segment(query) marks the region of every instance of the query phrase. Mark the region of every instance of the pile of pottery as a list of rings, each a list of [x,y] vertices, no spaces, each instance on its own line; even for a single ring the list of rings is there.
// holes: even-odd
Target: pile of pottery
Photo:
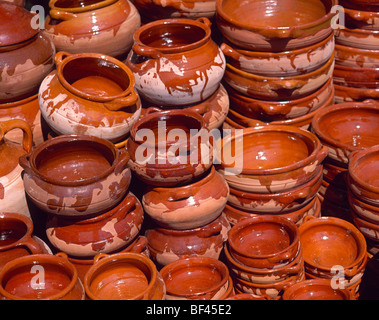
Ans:
[[[379,152],[379,143],[378,145],[358,151],[354,152],[350,158],[348,173],[348,195],[353,221],[355,225],[362,233],[365,236],[369,252],[374,256],[379,250],[379,187],[378,182]]]
[[[322,183],[323,160],[327,155],[328,149],[322,146],[318,138],[312,132],[293,126],[282,126],[271,125],[267,126],[247,128],[230,135],[224,138],[219,152],[220,158],[217,166],[218,170],[229,184],[230,192],[224,211],[230,222],[234,224],[243,218],[256,215],[280,215],[290,220],[297,225],[301,224],[307,215],[320,215],[320,205],[317,195]]]
[[[304,264],[298,228],[294,223],[283,217],[272,215],[264,215],[266,216],[252,217],[243,219],[231,228],[228,239],[224,249],[228,266],[231,273],[236,293],[248,293],[273,299],[280,299],[284,289],[293,284],[305,280]]]
[[[221,127],[229,108],[229,98],[225,89],[221,84],[225,69],[225,58],[221,50],[211,37],[211,22],[204,17],[195,20],[189,19],[168,19],[155,21],[145,24],[134,33],[134,43],[125,63],[133,72],[135,79],[135,87],[143,102],[144,108],[153,107],[157,109],[179,109],[196,111],[204,117],[210,130]]]
[[[334,103],[334,91],[332,81],[334,65],[334,39],[331,21],[333,17],[332,8],[336,1],[332,0],[307,3],[303,1],[277,1],[274,6],[271,1],[259,0],[252,1],[218,0],[216,15],[217,25],[224,38],[224,42],[221,47],[227,59],[226,69],[224,78],[230,98],[230,111],[225,123],[226,128],[239,128],[270,124],[283,125],[292,125],[308,129],[313,115],[318,110]]]
[[[362,101],[366,99],[379,99],[379,91],[378,87],[379,75],[379,7],[378,2],[374,1],[360,0],[343,0],[339,2],[343,9],[339,21],[339,25],[335,32],[335,38],[336,42],[335,53],[336,58],[334,74],[335,98],[336,103],[340,103],[350,101]]]
[[[379,105],[376,101],[370,100],[363,102],[353,102],[337,104],[329,107],[327,110],[321,110],[317,112],[312,121],[312,130],[318,137],[323,145],[329,149],[328,155],[323,163],[324,169],[323,181],[319,193],[320,198],[322,201],[322,210],[323,216],[332,216],[337,217],[351,221],[350,208],[348,200],[346,180],[350,154],[355,151],[363,149],[379,144],[379,139],[377,133],[379,126]]]

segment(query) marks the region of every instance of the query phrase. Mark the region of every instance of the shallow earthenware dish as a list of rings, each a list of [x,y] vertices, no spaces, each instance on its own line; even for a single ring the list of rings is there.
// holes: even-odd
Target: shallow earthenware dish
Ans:
[[[340,44],[346,46],[368,50],[379,50],[379,30],[369,30],[356,28],[354,29],[344,28],[340,27],[340,28],[335,29],[335,38],[336,44]]]
[[[370,221],[362,218],[357,215],[354,210],[351,213],[354,225],[358,228],[365,238],[369,239],[372,241],[378,242],[379,240],[379,223]]]
[[[341,66],[337,64],[334,69],[333,74],[333,80],[334,84],[339,85],[352,87],[359,88],[371,88],[376,89],[379,83],[379,67],[373,68],[375,67],[367,68],[356,66],[357,67],[345,66]]]
[[[345,23],[347,25],[351,28],[374,30],[379,30],[379,12],[374,10],[370,11],[366,10],[363,8],[359,9],[355,9],[344,7]],[[379,9],[379,4],[376,8]]]
[[[348,187],[347,192],[347,193],[350,209],[353,210],[356,215],[361,218],[370,222],[374,223],[379,224],[379,206],[368,203],[359,199]]]
[[[370,50],[358,48],[336,44],[335,47],[335,53],[336,65],[341,66],[355,67],[368,68],[379,68],[379,50]]]
[[[362,102],[368,99],[370,99],[379,100],[379,89],[356,88],[344,86],[334,85],[335,91],[335,102],[336,104],[355,101],[356,102]]]

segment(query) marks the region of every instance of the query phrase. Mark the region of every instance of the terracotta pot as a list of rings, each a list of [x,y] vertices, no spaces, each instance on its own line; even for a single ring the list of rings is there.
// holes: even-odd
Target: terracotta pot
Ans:
[[[359,67],[342,66],[336,65],[333,74],[333,82],[337,85],[347,86],[351,86],[357,88],[371,88],[376,89],[379,83],[379,68],[367,68]]]
[[[338,104],[346,102],[351,102],[353,101],[358,102],[362,102],[368,99],[370,99],[379,100],[379,89],[375,89],[357,88],[344,86],[334,85],[335,91],[335,103]]]
[[[132,126],[129,139],[126,147],[130,155],[129,165],[139,179],[151,185],[158,186],[172,186],[187,183],[191,181],[205,172],[211,167],[213,158],[213,147],[209,132],[205,126],[205,122],[202,116],[194,111],[186,110],[175,110],[157,111],[151,108],[148,113],[141,118]]]
[[[95,257],[95,261],[86,274],[84,280],[84,286],[87,296],[92,300],[164,300],[166,290],[164,282],[155,265],[149,258],[142,254],[128,252],[126,253],[118,253],[109,255],[105,254],[100,254]]]
[[[58,52],[55,58],[57,70],[52,72],[43,80],[39,92],[39,102],[42,116],[51,129],[58,135],[67,134],[86,134],[106,139],[115,142],[125,139],[129,132],[132,124],[141,116],[141,104],[138,96],[134,89],[134,77],[131,71],[120,61],[108,56],[95,53],[76,54],[72,55],[64,52]]]
[[[137,90],[142,98],[154,104],[170,106],[179,106],[198,103],[206,99],[216,91],[223,77],[225,69],[225,58],[221,50],[211,38],[210,21],[206,18],[200,18],[196,20],[186,19],[169,19],[150,22],[137,30],[134,35],[134,44],[126,62],[127,66],[132,70],[135,76]]]
[[[348,197],[349,205],[351,209],[357,217],[367,221],[375,224],[379,224],[379,206],[371,204],[361,200],[348,189],[347,195]]]
[[[220,47],[226,57],[227,62],[232,66],[242,71],[258,75],[272,77],[285,77],[294,76],[314,71],[323,66],[330,58],[333,54],[334,48],[334,35],[333,33],[320,42],[307,47],[291,51],[277,52],[269,52],[245,50],[237,48],[226,43],[222,43]]]
[[[155,20],[173,18],[187,18],[196,19],[202,17],[206,17],[210,19],[215,15],[216,11],[216,0],[172,0],[168,1],[158,0],[153,1],[149,0],[134,0],[133,2],[142,16],[146,17],[150,20]]]
[[[55,50],[54,46],[48,37],[38,28],[33,27],[34,14],[23,8],[14,4],[7,2],[0,3],[0,18],[2,22],[2,27],[0,39],[0,72],[1,76],[0,83],[0,103],[16,101],[37,93],[41,82],[44,78],[54,67],[54,58]]]
[[[180,230],[167,229],[155,227],[146,230],[145,235],[147,239],[149,251],[152,259],[159,265],[164,266],[172,262],[181,258],[195,255],[208,257],[218,259],[222,250],[224,242],[227,240],[228,234],[230,227],[229,223],[224,215],[220,215],[217,219],[201,227],[192,229]]]
[[[35,254],[18,258],[6,264],[0,272],[0,295],[2,299],[11,300],[84,300],[85,296],[83,285],[79,279],[75,267],[67,260],[67,256],[63,253],[57,253],[56,255],[44,254]],[[39,282],[41,276],[44,282]]]
[[[364,9],[352,9],[344,6],[345,21],[346,25],[353,29],[355,28],[362,29],[375,30],[379,30],[379,12],[375,11],[368,11]],[[379,4],[376,8],[379,9]]]
[[[188,184],[177,187],[165,187],[167,188],[152,187],[147,189],[142,198],[142,203],[145,211],[156,223],[165,228],[176,229],[190,229],[203,226],[215,220],[222,212],[227,201],[229,193],[229,188],[227,183],[223,177],[217,173],[213,166],[208,173],[204,176]]]
[[[274,193],[287,191],[295,187],[302,185],[312,179],[317,174],[320,165],[327,155],[328,149],[322,146],[318,138],[311,132],[292,126],[281,126],[271,125],[269,126],[248,128],[235,134],[231,134],[223,139],[219,148],[219,154],[222,155],[221,159],[217,159],[218,163],[217,168],[227,181],[230,187],[243,191],[258,193]],[[235,150],[234,159],[227,154],[228,149]],[[278,141],[278,143],[272,144],[273,140]]]
[[[378,42],[379,36],[379,30],[369,30],[354,28],[355,29],[343,28],[338,28],[334,30],[335,34],[335,38],[336,44],[357,48],[368,50],[379,50],[379,46]]]
[[[11,120],[0,122],[0,157],[2,165],[0,171],[0,212],[15,212],[30,217],[29,209],[25,195],[25,192],[22,177],[22,168],[19,164],[19,157],[27,153],[32,151],[32,132],[30,126],[25,121],[18,119]],[[23,135],[22,139],[19,143],[8,141],[5,137],[6,133],[15,129],[22,130]],[[22,141],[22,145],[18,144]]]
[[[304,116],[310,114],[325,105],[333,103],[334,91],[332,77],[330,77],[328,81],[318,90],[311,94],[299,99],[278,101],[270,101],[255,99],[242,94],[235,90],[229,86],[226,87],[229,94],[230,104],[230,108],[242,116],[266,122],[275,122],[290,120],[295,121]]]
[[[280,266],[286,265],[293,261],[298,254],[301,248],[297,227],[294,223],[283,217],[274,215],[262,215],[248,218],[241,220],[230,229],[227,242],[230,254],[235,260],[247,266],[254,268],[276,268]]]
[[[180,299],[191,300],[219,300],[225,293],[229,285],[229,271],[226,265],[222,262],[214,258],[193,256],[194,257],[182,258],[170,263],[162,268],[160,272],[165,282],[167,292],[165,300],[176,300]]]
[[[340,0],[341,5],[342,5],[347,8],[355,8],[358,10],[363,10],[367,11],[374,10],[374,11],[378,10],[378,8],[379,4],[378,4],[377,0]]]
[[[331,21],[335,14],[331,13],[332,6],[336,5],[337,1],[314,1],[307,3],[300,1],[287,1],[285,2],[260,0],[245,2],[241,0],[236,1],[228,0],[217,0],[216,15],[218,27],[225,38],[237,46],[243,48],[250,50],[276,52],[281,51],[294,50],[312,45],[321,41],[329,36],[333,32],[331,28]]]
[[[351,67],[372,68],[376,68],[379,64],[379,50],[370,50],[358,48],[336,44],[335,47],[335,55],[336,65],[343,66]]]
[[[289,77],[268,77],[246,72],[236,68],[227,63],[224,77],[224,81],[235,90],[243,94],[256,99],[268,100],[272,100],[276,101],[283,100],[297,99],[305,97],[322,87],[329,79],[332,76],[334,67],[334,52],[332,56],[322,67],[310,72]]]
[[[349,159],[348,180],[347,184],[354,195],[357,196],[360,200],[379,207],[379,180],[378,176],[379,154],[379,147],[374,145],[374,146],[352,153]]]
[[[32,152],[20,157],[20,164],[24,169],[23,179],[25,191],[32,202],[39,208],[45,212],[60,215],[77,217],[100,213],[108,210],[120,202],[127,192],[131,179],[131,170],[126,166],[130,155],[124,150],[119,150],[109,141],[97,137],[82,135],[63,135],[46,141],[35,148]]]
[[[141,230],[144,214],[142,206],[137,197],[129,191],[129,194],[114,208],[104,213],[91,217],[78,220],[67,217],[55,215],[50,215],[47,220],[46,229],[47,238],[53,246],[71,256],[78,257],[87,257],[94,256],[99,253],[109,253],[120,249],[132,242]]]
[[[50,0],[49,4],[50,8],[49,14],[46,19],[45,26],[47,35],[52,39],[58,51],[66,51],[72,53],[95,52],[117,57],[125,56],[129,51],[133,42],[133,34],[141,24],[141,18],[135,6],[129,0],[111,0],[101,1],[97,0],[93,1],[86,0],[79,3],[74,0]]]
[[[379,223],[370,221],[362,218],[357,215],[354,210],[351,212],[354,225],[355,225],[364,236],[364,237],[374,241],[377,242],[379,241]]]
[[[282,300],[354,300],[351,292],[346,289],[336,288],[332,288],[331,280],[327,279],[310,279],[300,282],[296,283],[285,290],[282,296]]]

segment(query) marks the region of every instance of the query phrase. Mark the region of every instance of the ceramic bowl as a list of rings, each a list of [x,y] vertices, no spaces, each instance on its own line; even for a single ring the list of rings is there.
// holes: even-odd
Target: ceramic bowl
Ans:
[[[370,99],[379,100],[379,89],[374,89],[358,88],[336,85],[334,85],[335,91],[335,102],[336,104],[355,101],[356,102],[362,102],[368,99]]]
[[[102,254],[95,256],[94,263],[87,272],[84,279],[84,286],[86,294],[90,300],[164,300],[165,294],[165,285],[162,278],[153,262],[143,254],[127,252],[126,253]]]
[[[258,75],[272,77],[286,77],[293,76],[314,71],[323,66],[330,58],[333,54],[334,48],[334,35],[332,34],[320,42],[305,48],[290,51],[276,52],[269,52],[245,50],[235,47],[226,43],[222,43],[220,47],[226,57],[226,61],[232,66],[242,71]]]
[[[301,1],[286,2],[258,0],[246,2],[241,0],[237,1],[231,0],[217,0],[216,17],[217,24],[223,36],[235,45],[246,49],[260,51],[272,51],[276,52],[280,51],[293,50],[309,46],[321,41],[326,38],[332,33],[331,26],[331,20],[334,15],[331,11],[332,7],[337,2],[333,1],[317,1],[310,3],[305,3]]]
[[[331,279],[308,279],[303,281],[296,283],[289,287],[283,292],[282,299],[285,300],[354,300],[351,292],[347,289],[335,288],[332,287]]]
[[[358,228],[365,238],[372,240],[370,241],[378,242],[379,240],[379,223],[369,221],[358,216],[354,211],[351,212],[352,216],[354,225]]]
[[[310,94],[319,89],[326,83],[333,74],[334,64],[334,52],[332,57],[323,65],[316,70],[298,75],[287,77],[271,77],[263,76],[243,71],[240,70],[227,63],[224,77],[224,81],[232,88],[241,93],[253,98],[265,100],[272,100],[276,101],[283,100],[299,99],[305,97]]]
[[[379,146],[374,146],[351,154],[349,165],[348,185],[353,194],[361,200],[375,206],[379,206],[379,179],[378,175],[379,157]]]
[[[358,88],[371,88],[376,89],[379,83],[379,68],[367,68],[359,67],[341,66],[337,64],[334,69],[333,74],[333,80],[334,84],[339,85]]]
[[[344,7],[345,20],[345,24],[352,28],[372,30],[379,30],[379,11],[368,11],[362,8],[361,10],[357,9],[352,9],[348,7]],[[376,7],[379,9],[379,6]]]
[[[340,4],[344,6],[345,7],[359,10],[372,11],[377,11],[379,6],[377,0],[340,0]]]
[[[370,222],[377,224],[379,224],[379,206],[368,203],[361,200],[355,195],[351,192],[349,188],[348,187],[348,192],[347,192],[349,204],[350,207],[358,217]]]
[[[319,166],[327,155],[328,149],[322,146],[318,138],[311,132],[292,126],[284,126],[270,125],[270,126],[246,128],[233,134],[229,135],[222,140],[219,153],[222,157],[218,161],[217,169],[227,181],[230,187],[243,191],[257,193],[274,193],[287,191],[295,187],[302,185],[312,179],[318,172]],[[228,151],[232,150],[234,155],[229,155]]]
[[[370,50],[358,48],[343,45],[335,44],[335,54],[336,66],[358,67],[365,68],[377,68],[379,65],[379,50]]]
[[[179,299],[192,300],[219,300],[225,293],[229,285],[228,281],[229,277],[229,271],[226,265],[217,259],[206,257],[192,256],[194,257],[182,258],[177,260],[163,267],[160,272],[165,282],[166,288],[166,300],[175,300]]]
[[[344,163],[348,163],[348,157],[351,152],[374,145],[379,144],[379,137],[375,134],[379,129],[379,104],[374,101],[366,101],[362,103],[358,102],[353,102],[337,104],[317,112],[312,121],[312,129],[319,138],[322,143],[329,148],[329,152],[328,156],[338,162]]]
[[[293,261],[298,254],[301,246],[297,227],[294,223],[283,217],[275,215],[263,215],[248,218],[241,220],[230,229],[227,242],[229,246],[229,251],[232,257],[239,262],[247,266],[254,268],[273,268],[288,264]]]
[[[357,48],[368,50],[379,50],[379,44],[378,40],[379,36],[379,30],[369,30],[356,28],[352,29],[346,28],[336,28],[335,31],[335,38],[336,44]]]

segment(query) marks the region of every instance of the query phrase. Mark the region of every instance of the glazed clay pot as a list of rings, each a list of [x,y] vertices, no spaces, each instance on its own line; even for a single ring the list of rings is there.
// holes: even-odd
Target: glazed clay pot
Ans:
[[[377,11],[379,5],[377,0],[340,0],[341,5],[342,5],[347,8],[358,9],[356,10],[373,11]]]
[[[1,164],[2,162],[0,173],[0,212],[15,212],[30,217],[30,213],[25,194],[22,176],[22,168],[19,164],[19,157],[20,157],[32,151],[32,144],[33,144],[31,128],[25,121],[18,119],[17,119],[0,122],[0,150]],[[22,140],[17,143],[15,142],[8,141],[5,136],[7,132],[15,130],[13,129],[21,129],[23,134]],[[22,145],[18,144],[22,141]]]
[[[285,2],[275,1],[257,0],[253,1],[217,0],[216,14],[217,24],[223,36],[236,46],[250,50],[275,52],[282,51],[293,50],[310,46],[321,41],[326,38],[332,33],[331,20],[335,14],[331,13],[332,6],[338,3],[332,0],[307,2],[299,1],[291,1]]]
[[[351,213],[354,225],[355,225],[364,236],[365,238],[377,243],[379,242],[379,223],[374,222],[364,219],[360,217],[353,211]]]
[[[334,63],[334,52],[332,56],[324,65],[313,71],[297,75],[285,77],[281,76],[276,77],[272,76],[269,77],[243,71],[234,67],[228,63],[225,71],[224,80],[230,87],[243,94],[256,99],[268,100],[272,100],[276,101],[283,100],[297,99],[305,97],[322,87],[329,79],[333,75]]]
[[[362,103],[356,102],[337,104],[317,112],[312,121],[312,130],[319,138],[322,144],[329,148],[329,152],[328,157],[342,163],[348,163],[348,157],[350,153],[357,150],[375,145],[379,143],[379,139],[376,133],[379,129],[379,103],[371,100]]]
[[[332,288],[331,280],[327,279],[310,279],[300,282],[296,283],[285,290],[282,296],[282,300],[354,300],[351,292],[346,289],[336,288]]]
[[[356,196],[348,189],[347,195],[348,195],[349,206],[356,216],[357,216],[362,219],[375,224],[379,224],[379,206],[373,205],[366,202],[362,201]]]
[[[203,177],[183,186],[162,188],[156,187],[152,187],[147,189],[142,198],[142,203],[145,211],[156,223],[165,228],[176,229],[190,229],[200,227],[205,225],[216,219],[222,212],[227,201],[229,193],[229,188],[227,183],[223,177],[215,171],[213,165],[209,172]]]
[[[222,262],[214,258],[193,256],[194,257],[182,258],[177,260],[163,267],[160,271],[160,273],[165,282],[166,288],[166,300],[219,300],[225,293],[229,286],[229,271],[226,265]]]
[[[334,84],[339,85],[358,88],[371,88],[376,89],[379,83],[379,68],[368,68],[358,67],[342,66],[336,65],[333,74],[333,80]]]
[[[377,68],[379,65],[379,50],[370,50],[352,47],[341,45],[335,44],[335,53],[336,65],[343,66],[351,67],[372,68]]]
[[[353,101],[358,102],[362,102],[368,99],[372,99],[379,100],[379,89],[373,89],[348,87],[346,86],[334,85],[335,91],[335,103],[338,104],[346,102],[351,102]]]
[[[320,42],[305,48],[290,51],[278,52],[272,52],[252,51],[234,48],[226,43],[222,43],[220,47],[226,57],[226,61],[232,66],[242,71],[258,75],[272,77],[288,77],[311,72],[320,68],[328,61],[333,54],[334,48],[334,34],[332,33],[325,39]]]
[[[129,132],[132,124],[141,116],[141,104],[138,96],[134,89],[134,77],[131,71],[122,63],[114,58],[96,53],[80,54],[70,54],[63,52],[58,52],[55,58],[57,69],[51,73],[43,80],[39,92],[39,103],[42,115],[49,127],[58,135],[67,134],[86,134],[106,139],[115,142],[125,139]]]
[[[24,215],[17,213],[5,212],[0,214],[0,269],[8,262],[13,260],[16,258],[32,254],[44,253],[43,249],[39,243],[33,238],[33,224],[31,220]]]
[[[50,0],[49,4],[50,10],[45,23],[46,33],[53,41],[57,50],[73,53],[94,52],[108,55],[114,57],[124,57],[129,51],[133,42],[133,33],[137,30],[141,23],[140,15],[133,4],[127,0],[108,0],[104,1],[96,0],[92,1],[86,0],[79,2],[72,0]]]
[[[108,253],[119,250],[132,242],[141,230],[144,214],[142,206],[135,194],[130,193],[114,208],[104,213],[92,217],[76,220],[56,215],[52,215],[47,219],[46,230],[47,237],[53,246],[71,256],[78,257],[87,257],[94,256],[99,253]]]
[[[54,59],[55,49],[53,44],[43,31],[33,28],[33,23],[34,15],[25,9],[8,2],[2,2],[0,5],[1,18],[0,43],[0,103],[16,101],[37,93],[41,82],[44,78],[54,67]]]
[[[63,135],[46,141],[35,148],[32,152],[20,157],[20,164],[24,169],[23,179],[25,191],[32,202],[39,208],[45,212],[66,216],[72,216],[77,217],[100,213],[108,210],[120,202],[127,193],[131,178],[131,172],[127,165],[130,155],[124,150],[118,150],[111,142],[97,137],[82,135]]]
[[[224,243],[227,239],[230,225],[223,213],[222,215],[210,223],[198,228],[182,230],[177,230],[154,227],[147,230],[145,234],[148,242],[148,246],[151,257],[158,265],[164,266],[180,258],[196,255],[218,259],[220,255]]]
[[[346,25],[353,29],[356,28],[360,29],[375,30],[379,30],[379,12],[362,10],[353,9],[346,7],[344,7],[345,21]],[[379,10],[379,5],[378,8]]]
[[[172,186],[187,183],[198,177],[211,167],[213,159],[213,147],[211,138],[209,132],[205,126],[204,118],[199,114],[190,110],[174,110],[158,111],[151,109],[132,126],[129,139],[126,147],[130,156],[129,166],[138,178],[149,185],[160,186]]]
[[[217,165],[218,170],[224,177],[227,181],[230,187],[243,191],[258,193],[271,193],[287,191],[295,187],[302,185],[312,179],[318,172],[319,167],[327,155],[328,149],[322,146],[318,138],[310,132],[296,127],[271,125],[263,127],[248,128],[226,137],[222,140],[219,154],[222,156]],[[228,155],[227,150],[235,152],[234,156]]]
[[[335,29],[335,36],[336,44],[357,48],[368,50],[379,50],[379,30],[368,30],[356,28],[355,29],[343,28],[339,28]]]
[[[83,285],[79,279],[77,271],[73,265],[67,260],[67,256],[63,253],[57,253],[56,255],[44,254],[35,254],[18,258],[6,264],[0,272],[0,295],[3,300],[84,300],[85,296]],[[43,285],[37,280],[35,280],[36,275],[41,273],[44,281]]]
[[[210,22],[206,17],[195,20],[185,19],[169,19],[150,22],[137,30],[134,35],[134,44],[126,62],[127,66],[133,71],[136,83],[136,89],[142,98],[154,104],[169,106],[180,106],[198,103],[206,99],[216,91],[223,77],[225,69],[225,58],[221,50],[211,38]]]
[[[240,263],[250,267],[259,269],[272,268],[286,265],[293,261],[298,254],[301,248],[298,229],[294,223],[283,217],[274,215],[263,215],[248,218],[241,220],[230,229],[227,242],[231,257]]]
[[[149,258],[142,254],[127,252],[126,253],[106,254],[100,254],[95,257],[94,263],[85,275],[84,281],[84,285],[87,296],[92,300],[164,300],[166,290],[164,282],[155,265]]]

